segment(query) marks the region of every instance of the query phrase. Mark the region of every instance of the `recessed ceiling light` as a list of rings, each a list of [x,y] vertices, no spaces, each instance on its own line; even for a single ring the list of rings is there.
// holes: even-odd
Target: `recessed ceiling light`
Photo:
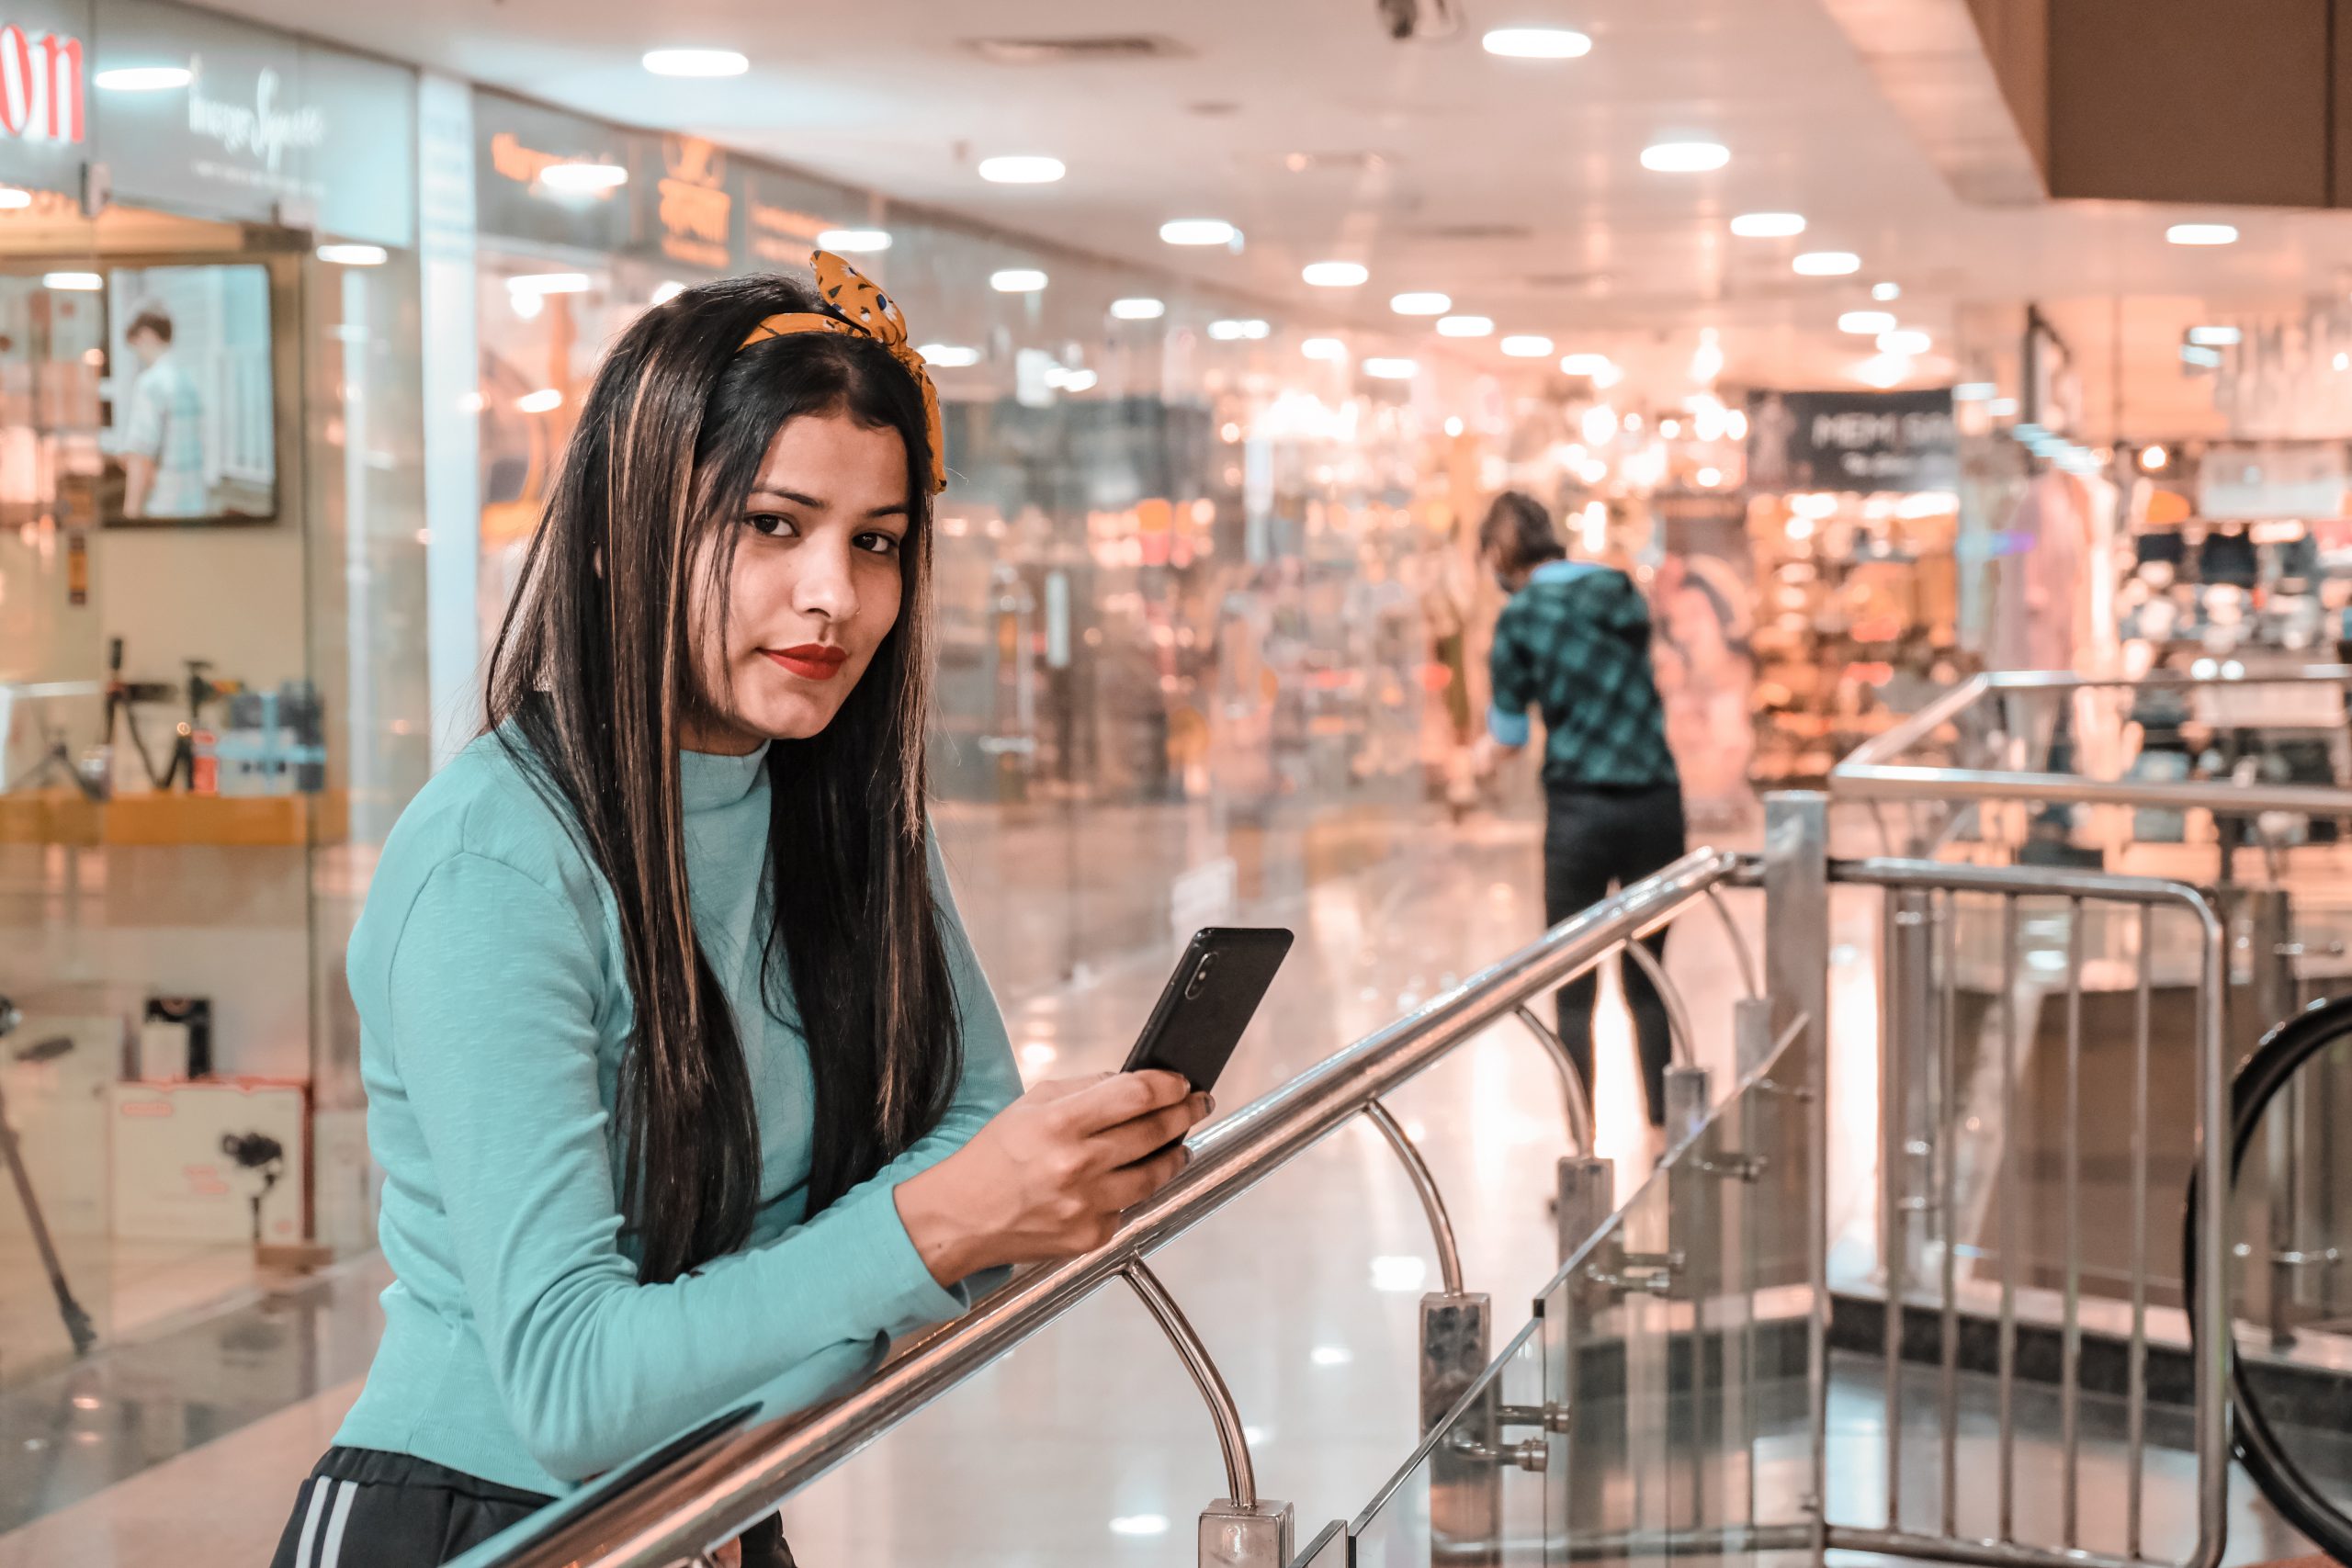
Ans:
[[[989,279],[990,288],[999,293],[1030,293],[1042,290],[1047,286],[1048,276],[1044,271],[1032,268],[1007,268],[992,273]]]
[[[666,303],[684,291],[686,285],[677,279],[668,279],[656,286],[650,298],[650,302],[656,306]]]
[[[511,292],[519,295],[542,295],[583,293],[589,290],[592,282],[586,274],[579,272],[559,272],[516,276],[507,278],[506,285]]]
[[[1554,342],[1548,337],[1531,334],[1516,334],[1504,337],[1498,346],[1506,356],[1527,358],[1540,358],[1549,356],[1554,351]]]
[[[1159,320],[1166,314],[1166,304],[1157,298],[1144,297],[1132,297],[1114,300],[1110,308],[1110,314],[1115,319],[1125,321]]]
[[[545,388],[523,395],[515,400],[514,405],[519,411],[528,413],[549,412],[561,406],[564,400],[562,390],[553,388]]]
[[[1347,347],[1342,340],[1331,337],[1311,337],[1301,344],[1301,353],[1309,359],[1329,362],[1343,361],[1347,356]]]
[[[2166,241],[2177,245],[2209,246],[2225,245],[2235,243],[2239,236],[2239,231],[2233,225],[2218,223],[2183,223],[2170,226],[2165,232]]]
[[[1536,60],[1560,60],[1579,58],[1590,52],[1593,40],[1583,33],[1562,28],[1514,27],[1491,29],[1483,36],[1482,44],[1486,51],[1498,57]]]
[[[104,278],[98,273],[75,271],[56,271],[43,274],[42,286],[52,290],[85,292],[100,290],[104,286]]]
[[[981,356],[978,348],[938,343],[921,344],[917,351],[927,364],[946,368],[968,367],[978,364]]]
[[[1881,389],[1890,389],[1901,381],[1909,368],[1907,360],[1901,356],[1882,353],[1858,363],[1851,370],[1853,378],[1863,384]]]
[[[1031,155],[1005,155],[984,159],[978,166],[979,176],[988,182],[1001,184],[1046,184],[1059,181],[1066,175],[1066,167],[1060,160],[1047,156]]]
[[[877,229],[834,229],[821,231],[816,241],[817,248],[845,254],[879,253],[890,249],[893,238],[888,231]]]
[[[628,177],[627,168],[617,164],[592,162],[549,164],[539,171],[538,183],[548,189],[567,193],[589,193],[609,191],[625,184]]]
[[[1841,332],[1861,335],[1872,336],[1894,330],[1897,324],[1897,318],[1890,312],[1872,310],[1854,310],[1842,313],[1838,319],[1838,327]]]
[[[1442,316],[1452,309],[1451,298],[1442,292],[1429,291],[1410,291],[1393,296],[1389,305],[1395,313],[1409,316]]]
[[[1994,383],[1986,382],[1958,383],[1952,389],[1952,397],[1957,401],[1987,401],[1996,395],[1997,389]]]
[[[0,186],[0,209],[18,209],[29,207],[33,201],[31,192],[21,187]]]
[[[1436,323],[1436,331],[1440,335],[1452,338],[1482,338],[1492,334],[1495,325],[1490,318],[1476,315],[1451,315],[1441,318]]]
[[[1352,1353],[1343,1346],[1317,1346],[1311,1353],[1311,1359],[1316,1366],[1328,1368],[1346,1365],[1352,1361]],[[1374,362],[1367,361],[1367,367]]]
[[[746,55],[731,50],[703,48],[665,48],[648,51],[642,57],[643,68],[654,74],[672,77],[720,78],[743,74],[750,65]]]
[[[382,265],[388,259],[388,253],[383,246],[356,243],[328,243],[316,247],[315,254],[320,261],[334,265],[358,266]]]
[[[1218,341],[1262,340],[1270,335],[1271,328],[1267,321],[1253,319],[1224,319],[1212,321],[1208,328],[1209,336]]]
[[[1911,355],[1925,354],[1932,347],[1932,337],[1928,332],[1914,329],[1885,331],[1877,336],[1876,344],[1882,352],[1892,355]]]
[[[2188,342],[2200,346],[2214,347],[2235,346],[2243,341],[2242,330],[2233,326],[2199,325],[2191,327],[2188,333]]]
[[[1308,264],[1302,270],[1302,280],[1311,286],[1325,288],[1351,288],[1362,286],[1368,280],[1368,269],[1361,263],[1340,260],[1326,260]]]
[[[1595,353],[1570,353],[1560,360],[1560,368],[1564,374],[1577,377],[1596,378],[1613,368],[1613,362],[1605,355]]]
[[[167,65],[112,67],[97,72],[92,78],[93,85],[103,90],[134,92],[170,90],[187,86],[193,79],[193,73],[186,66]]]
[[[1730,231],[1736,236],[1750,238],[1783,238],[1804,233],[1807,225],[1804,215],[1792,212],[1768,212],[1743,213],[1730,220]]]
[[[1875,301],[1891,302],[1901,298],[1902,290],[1898,284],[1890,281],[1877,283],[1872,287],[1871,297]]]
[[[1159,236],[1164,243],[1176,246],[1208,247],[1232,245],[1239,237],[1239,231],[1230,222],[1215,219],[1184,219],[1165,222],[1160,226]]]
[[[1702,141],[1679,141],[1655,143],[1644,149],[1640,156],[1643,166],[1654,172],[1690,173],[1713,171],[1724,167],[1731,158],[1728,149],[1718,143]]]
[[[1141,1514],[1114,1517],[1109,1524],[1113,1533],[1125,1537],[1147,1537],[1166,1534],[1170,1528],[1170,1521],[1165,1516],[1158,1514]]]
[[[1397,380],[1410,379],[1417,376],[1419,368],[1417,362],[1409,358],[1393,357],[1374,357],[1363,360],[1363,368],[1366,375],[1375,378]]]
[[[1081,393],[1091,389],[1098,384],[1099,377],[1097,372],[1090,368],[1079,368],[1067,371],[1058,382],[1058,389],[1073,393]]]
[[[1848,276],[1860,269],[1860,258],[1853,253],[1834,251],[1802,253],[1792,263],[1792,270],[1800,276]]]

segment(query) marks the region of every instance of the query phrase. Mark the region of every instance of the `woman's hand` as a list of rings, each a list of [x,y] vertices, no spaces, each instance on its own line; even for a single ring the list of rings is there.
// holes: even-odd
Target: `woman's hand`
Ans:
[[[1208,1115],[1212,1103],[1177,1074],[1157,1070],[1042,1082],[987,1123],[962,1149],[899,1184],[894,1194],[901,1221],[933,1277],[947,1287],[988,1268],[1073,1257],[1106,1243],[1123,1212],[1148,1198],[1182,1169],[1189,1156],[1177,1141]]]

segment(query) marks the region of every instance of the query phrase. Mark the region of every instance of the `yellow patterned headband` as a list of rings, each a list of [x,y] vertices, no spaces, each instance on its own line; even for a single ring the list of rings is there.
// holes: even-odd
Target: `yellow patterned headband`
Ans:
[[[738,349],[769,339],[813,331],[863,336],[880,344],[913,378],[922,391],[933,491],[944,491],[946,485],[943,427],[938,398],[922,356],[912,345],[902,312],[877,287],[841,257],[820,250],[812,254],[811,264],[821,298],[842,314],[784,312],[762,320]]]

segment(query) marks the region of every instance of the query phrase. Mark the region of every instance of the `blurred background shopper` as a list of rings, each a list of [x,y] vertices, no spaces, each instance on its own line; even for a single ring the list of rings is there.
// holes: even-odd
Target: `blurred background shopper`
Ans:
[[[1555,924],[1603,897],[1613,885],[1630,884],[1663,867],[1685,852],[1683,799],[1651,662],[1652,626],[1648,604],[1632,579],[1614,568],[1568,559],[1544,506],[1525,493],[1506,491],[1491,505],[1480,531],[1482,558],[1510,598],[1498,618],[1490,654],[1489,757],[1519,751],[1532,738],[1531,708],[1541,716],[1544,728],[1542,776],[1546,799],[1544,874],[1546,923]],[[1640,965],[1627,964],[1622,976],[1634,1026],[1650,1124],[1662,1126],[1670,1038],[1667,1008]],[[1588,972],[1557,993],[1559,1032],[1590,1094],[1597,972]],[[1662,931],[1644,940],[1661,957],[1667,938]]]

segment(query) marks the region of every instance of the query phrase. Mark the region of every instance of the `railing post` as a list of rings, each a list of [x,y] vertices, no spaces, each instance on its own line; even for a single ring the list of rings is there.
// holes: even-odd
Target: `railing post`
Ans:
[[[1696,1134],[1706,1123],[1710,1095],[1710,1077],[1705,1067],[1691,1066],[1669,1066],[1665,1076],[1665,1134],[1669,1150]]]
[[[1560,1263],[1564,1266],[1608,1221],[1613,1211],[1613,1161],[1597,1156],[1582,1155],[1560,1158],[1556,1165],[1557,1200],[1556,1216]]]
[[[1456,1440],[1441,1443],[1431,1455],[1429,1502],[1430,1562],[1463,1568],[1493,1568],[1500,1562],[1502,1467],[1495,1461],[1503,1438],[1499,1419],[1500,1385],[1493,1381],[1454,1434]],[[1419,1367],[1420,1429],[1424,1438],[1437,1429],[1486,1367],[1491,1356],[1492,1319],[1490,1298],[1486,1293],[1437,1292],[1421,1298]]]
[[[1801,1097],[1794,1109],[1805,1119],[1804,1198],[1807,1218],[1807,1282],[1810,1292],[1807,1368],[1810,1439],[1804,1506],[1810,1513],[1815,1555],[1827,1548],[1826,1507],[1828,1313],[1826,1198],[1828,958],[1827,797],[1818,792],[1784,792],[1767,796],[1763,868],[1766,900],[1766,983],[1775,1038],[1798,1029],[1799,1050],[1789,1076]]]

